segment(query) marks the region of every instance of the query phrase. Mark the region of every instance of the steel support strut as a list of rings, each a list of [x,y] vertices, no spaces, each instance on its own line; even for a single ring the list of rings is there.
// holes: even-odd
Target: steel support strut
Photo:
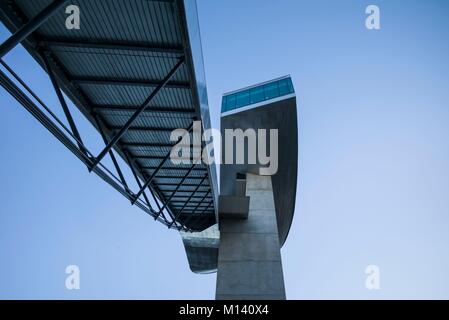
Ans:
[[[71,131],[66,126],[50,109],[31,89],[14,71],[11,67],[6,64],[2,59],[0,59],[0,63],[13,77],[28,93],[32,97],[42,106],[45,110],[66,132],[70,134],[72,138],[76,139],[76,138]]]
[[[161,83],[154,89],[150,95],[145,101],[129,119],[125,124],[120,130],[110,141],[108,144],[95,159],[90,169],[92,171],[104,157],[115,145],[127,131],[129,128],[138,117],[143,112],[148,108],[150,104],[153,99],[159,92],[170,80],[173,76],[179,69],[184,62],[185,58],[181,57],[177,63],[167,75]]]
[[[4,72],[0,70],[0,85],[13,97],[37,120],[56,138],[70,151],[86,165],[91,165],[91,159],[85,156],[72,140],[72,139],[65,135],[63,131],[42,111],[35,104],[26,94],[22,92],[16,84],[6,76]],[[131,200],[130,196],[126,190],[112,178],[101,168],[98,167],[93,170],[98,176],[128,199]],[[156,213],[152,208],[148,209],[140,203],[136,203],[137,206],[147,213],[154,217]],[[162,219],[160,221],[164,223]]]
[[[182,207],[177,214],[175,220],[173,221],[176,221],[181,215],[188,203],[190,203],[191,200],[196,193],[204,182],[208,176],[207,173],[196,187],[194,190],[185,202]],[[185,226],[182,223],[181,227]]]
[[[73,141],[74,137],[71,135],[70,131],[64,128],[70,136],[68,136],[42,111],[37,106],[12,80],[8,78],[6,74],[0,69],[0,85],[21,105],[70,151],[87,166],[92,165],[92,158],[85,155]],[[112,177],[110,176],[110,172],[99,167],[95,167],[92,171],[121,194],[129,200],[133,200],[133,198],[127,190]],[[156,211],[151,208],[151,206],[147,207],[140,202],[136,202],[135,205],[151,216],[156,218],[159,221],[168,226],[168,220],[160,218]],[[56,122],[59,124],[62,122],[58,121]],[[22,81],[17,80],[22,84]],[[91,154],[88,150],[88,154],[91,155]],[[180,229],[177,226],[176,229]]]
[[[151,196],[152,194],[153,199],[156,204],[158,208],[158,213],[161,209],[161,206],[153,191],[151,187],[149,185],[148,189],[149,189]],[[163,219],[168,222],[166,218],[164,213],[162,211],[162,215]],[[157,219],[157,215],[156,214],[155,219]],[[172,219],[172,222],[174,222],[174,219]],[[171,217],[170,213],[169,216]],[[173,223],[169,224],[172,225],[172,224]]]
[[[196,212],[205,199],[208,197],[211,192],[210,188],[209,190],[201,199],[198,203],[197,205],[191,213],[190,215],[183,224],[186,225],[191,220],[193,216]],[[195,220],[194,220],[195,222],[197,221]],[[190,230],[192,229],[190,228],[189,228]],[[197,216],[196,218],[198,218]],[[213,200],[212,201],[213,203]]]
[[[197,221],[199,217],[203,215],[213,204],[213,200],[211,200],[208,204],[198,215],[194,221],[195,222]],[[192,232],[192,228],[187,229],[191,232]],[[195,211],[193,211],[192,214],[193,215]],[[184,226],[183,224],[182,226]]]
[[[142,184],[134,167],[133,162],[128,152],[126,150],[124,153],[127,162],[135,179],[139,189],[142,189]],[[150,186],[149,189],[154,201],[158,207],[159,210],[161,208],[160,207],[159,203],[152,190]],[[145,200],[145,201],[149,207],[152,207],[148,198],[145,192],[142,192],[143,196]],[[162,217],[168,225],[168,221],[166,218],[164,214],[162,214]],[[132,204],[135,199],[135,195],[133,199],[132,200]],[[156,215],[153,216],[156,218]]]
[[[177,187],[175,189],[170,196],[165,202],[160,210],[159,210],[158,215],[158,217],[167,206],[170,202],[171,200],[177,192],[182,185],[183,183],[188,177],[196,165],[196,163],[194,163],[189,169],[188,171],[181,180]]]
[[[87,150],[83,144],[82,139],[74,121],[70,111],[59,86],[57,82],[56,78],[51,66],[50,56],[49,53],[44,53],[42,56],[49,76],[55,92],[62,108],[68,122],[73,135],[76,138],[78,146],[83,153],[87,156]]]
[[[109,153],[110,156],[114,166],[125,189],[126,190],[131,194],[129,195],[133,195],[130,189],[129,188],[125,178],[120,167],[116,158],[112,150],[110,150]],[[99,132],[105,144],[107,144],[108,140],[102,126],[98,115],[94,113],[93,116],[94,120],[97,125]]]
[[[135,197],[135,202],[140,197],[143,192],[150,184],[160,170],[164,165],[168,159],[169,159],[171,154],[171,150],[170,150],[155,169],[154,170],[149,178],[148,178]],[[189,134],[193,127],[193,122],[186,130],[188,135]],[[184,136],[178,139],[177,144],[181,141]]]
[[[69,0],[55,0],[27,23],[0,45],[0,58],[1,58],[14,48],[16,45],[24,40],[32,33],[38,28],[48,19],[60,8]]]
[[[115,50],[119,49],[119,50],[135,52],[163,53],[182,55],[184,52],[184,48],[181,46],[172,46],[156,44],[141,45],[133,44],[126,44],[122,42],[98,41],[84,41],[69,39],[62,39],[58,37],[53,39],[47,39],[40,41],[39,45],[43,47],[82,48],[96,49]]]

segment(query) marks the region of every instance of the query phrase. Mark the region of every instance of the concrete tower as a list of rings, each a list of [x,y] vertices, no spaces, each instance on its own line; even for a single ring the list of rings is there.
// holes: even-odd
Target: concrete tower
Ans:
[[[218,266],[216,299],[286,299],[280,250],[287,237],[294,213],[297,179],[297,162],[298,158],[296,98],[291,79],[287,76],[229,93],[223,96],[221,121],[222,145],[222,163],[220,167],[219,225],[220,235],[218,254]]]

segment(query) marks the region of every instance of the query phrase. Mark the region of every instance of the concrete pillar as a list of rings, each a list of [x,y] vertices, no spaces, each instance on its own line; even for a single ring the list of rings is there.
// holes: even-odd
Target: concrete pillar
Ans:
[[[251,299],[255,300],[270,299],[286,299],[280,251],[280,247],[272,185],[270,176],[259,176],[247,173],[246,184],[246,195],[249,199],[249,211],[246,219],[239,218],[220,212],[220,238],[217,279],[216,300],[223,300],[232,299],[239,300]]]

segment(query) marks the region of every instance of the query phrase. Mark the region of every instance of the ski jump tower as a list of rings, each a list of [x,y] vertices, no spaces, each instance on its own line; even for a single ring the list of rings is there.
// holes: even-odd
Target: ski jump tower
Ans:
[[[181,233],[191,271],[198,273],[208,273],[218,271],[216,299],[284,299],[285,295],[280,249],[286,239],[292,221],[295,203],[297,174],[297,137],[296,98],[290,77],[280,78],[223,95],[221,127],[224,137],[227,129],[278,130],[277,140],[264,141],[263,136],[256,135],[256,144],[267,151],[276,146],[276,171],[267,174],[265,161],[223,162],[219,190],[215,164],[197,163],[178,165],[170,162],[170,153],[175,144],[170,138],[171,131],[182,128],[190,132],[195,121],[200,120],[204,131],[211,127],[197,10],[196,0],[135,0],[121,1],[99,0],[0,0],[0,20],[12,34],[0,44],[0,85],[7,92],[85,166],[112,187],[134,206],[165,226]],[[42,79],[54,90],[58,104],[50,106],[42,94],[33,91],[14,69],[15,65],[9,61],[19,43],[49,76]],[[71,113],[76,107],[96,131],[104,146],[99,153],[91,150]],[[66,28],[67,10],[75,6],[81,13],[80,27],[75,29]],[[223,160],[241,146],[237,142],[236,149],[222,150]],[[53,108],[62,108],[65,119],[58,118]],[[245,153],[245,160],[254,155],[250,151]],[[51,201],[53,195],[42,201]]]

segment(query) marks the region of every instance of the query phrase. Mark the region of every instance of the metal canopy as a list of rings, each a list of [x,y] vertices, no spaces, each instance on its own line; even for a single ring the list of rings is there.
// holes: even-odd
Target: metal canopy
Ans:
[[[54,0],[0,0],[1,21],[14,34],[0,46],[1,58],[20,42],[49,75],[65,114],[68,127],[55,117],[41,99],[36,105],[28,96],[37,97],[2,59],[2,64],[9,74],[0,72],[0,84],[61,141],[91,170],[112,185],[130,201],[170,228],[187,231],[202,231],[215,223],[214,182],[211,177],[216,171],[202,164],[192,165],[175,165],[165,160],[175,142],[169,141],[170,133],[175,128],[189,128],[194,120],[203,120],[200,110],[197,83],[188,31],[184,1],[116,0],[80,0],[74,1]],[[61,91],[65,93],[99,132],[105,144],[103,151],[93,155],[84,144]],[[79,30],[68,30],[65,25],[66,18],[65,5],[78,5],[81,13],[81,25]],[[141,190],[130,190],[115,155],[121,156],[129,166]],[[106,168],[101,162],[106,157],[111,157],[113,169]],[[9,78],[13,78],[22,85],[16,86]]]

